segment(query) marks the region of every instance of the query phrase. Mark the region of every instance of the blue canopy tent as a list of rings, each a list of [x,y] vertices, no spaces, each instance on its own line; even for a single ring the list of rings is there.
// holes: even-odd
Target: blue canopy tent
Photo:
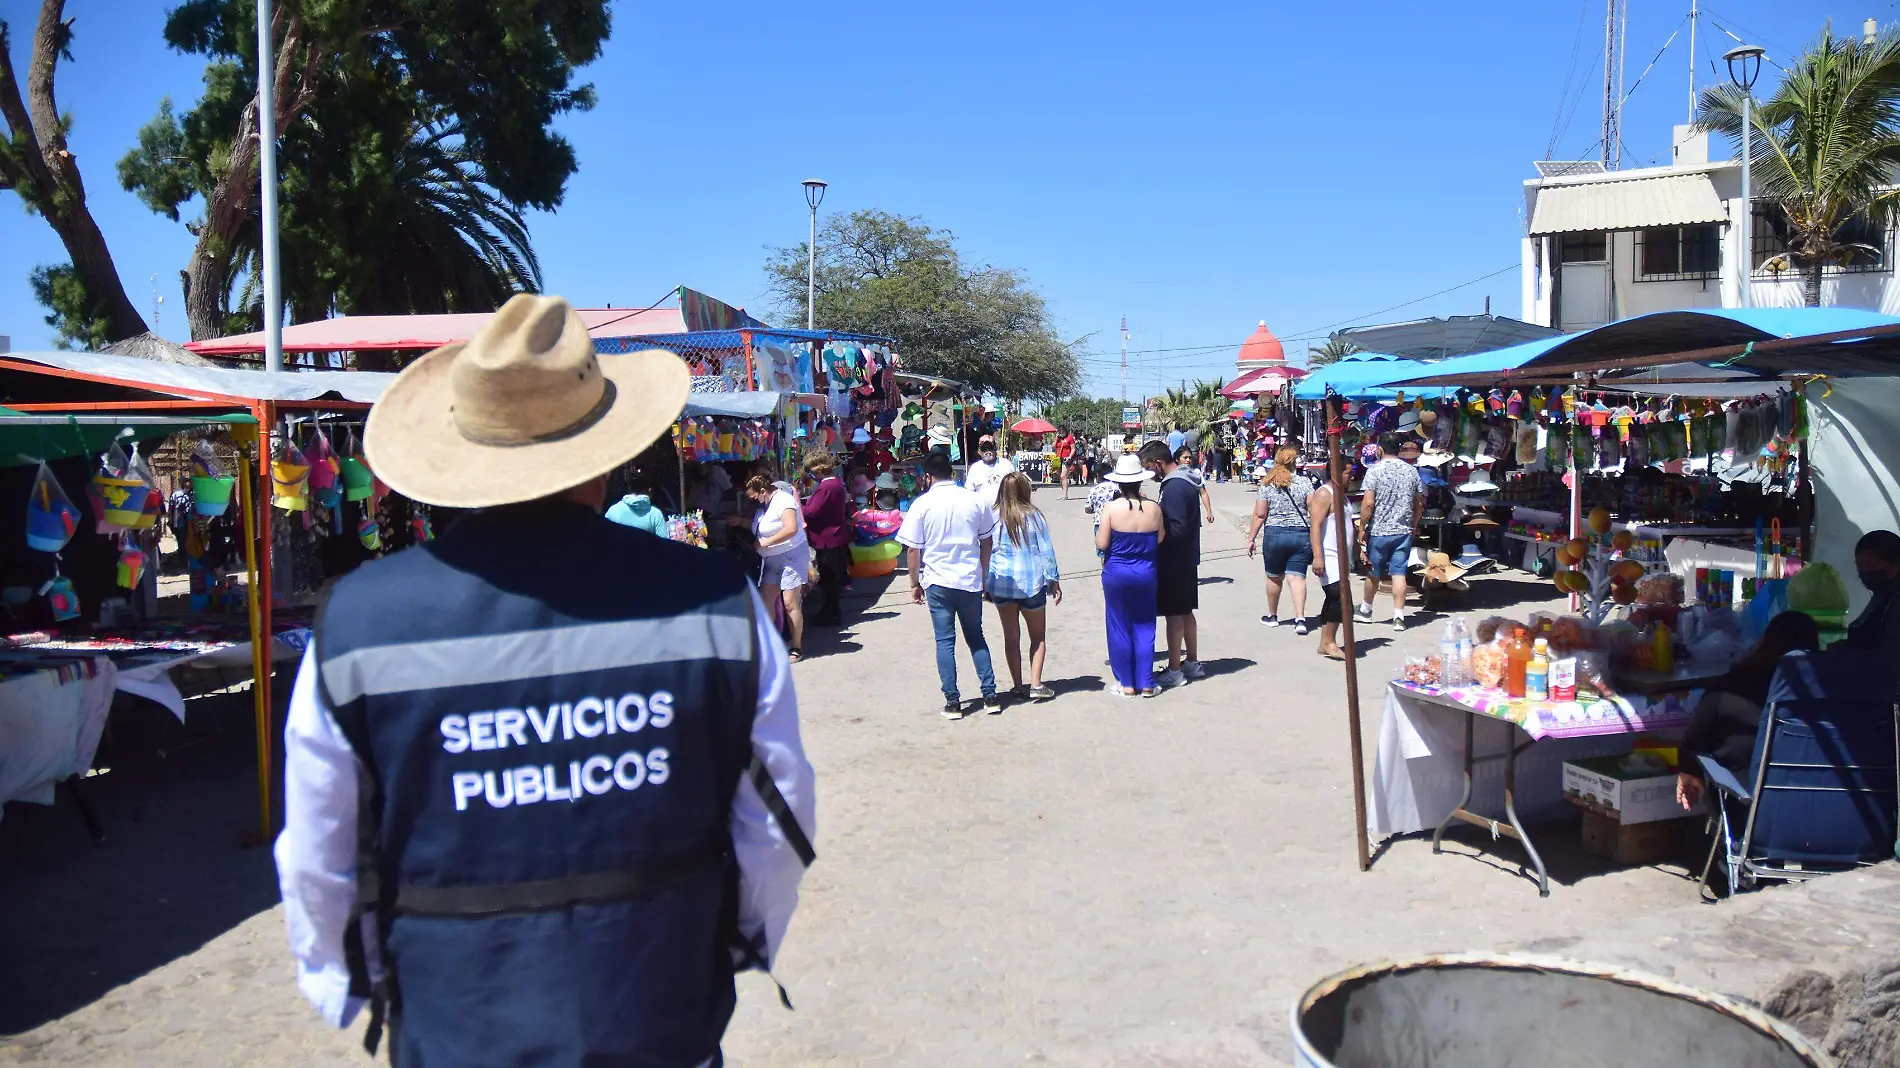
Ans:
[[[1427,373],[1432,365],[1388,354],[1362,352],[1353,354],[1308,374],[1293,385],[1293,397],[1301,401],[1320,401],[1331,392],[1351,400],[1372,401],[1392,401],[1398,398],[1399,391],[1382,387],[1384,383]],[[1407,397],[1441,397],[1445,391],[1433,389],[1422,391],[1406,390]]]
[[[1595,329],[1480,356],[1496,356],[1538,345],[1547,347],[1512,367],[1454,366],[1461,360],[1435,365],[1411,383],[1471,387],[1542,382],[1565,383],[1577,374],[1595,375],[1604,386],[1617,380],[1675,387],[1670,391],[1694,395],[1696,385],[1713,386],[1723,382],[1772,379],[1785,375],[1892,376],[1900,372],[1900,319],[1859,308],[1792,308],[1701,309],[1660,312],[1611,323]]]

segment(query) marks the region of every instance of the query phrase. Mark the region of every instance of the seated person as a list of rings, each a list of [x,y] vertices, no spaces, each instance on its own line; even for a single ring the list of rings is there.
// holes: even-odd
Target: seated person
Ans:
[[[1820,647],[1818,629],[1811,616],[1790,611],[1771,618],[1756,646],[1733,665],[1727,675],[1704,693],[1679,744],[1677,797],[1686,808],[1698,804],[1704,787],[1697,755],[1708,755],[1739,776],[1746,772],[1775,670],[1784,654],[1794,651],[1816,651]]]
[[[1900,535],[1891,530],[1875,530],[1861,536],[1855,547],[1855,567],[1860,581],[1873,595],[1863,611],[1850,623],[1843,647],[1873,651],[1883,651],[1891,655],[1900,654],[1900,589]]]

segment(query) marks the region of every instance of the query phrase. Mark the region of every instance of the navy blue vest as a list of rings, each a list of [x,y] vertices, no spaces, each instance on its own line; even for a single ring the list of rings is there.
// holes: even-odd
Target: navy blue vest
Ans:
[[[436,541],[364,566],[337,584],[320,615],[316,639],[321,686],[364,767],[358,901],[376,925],[391,977],[392,1061],[404,1068],[504,1065],[685,1068],[714,1056],[734,1005],[730,943],[736,881],[727,829],[731,800],[748,759],[756,699],[756,635],[746,581],[723,557],[614,524],[577,506],[539,504],[489,510],[464,517]]]

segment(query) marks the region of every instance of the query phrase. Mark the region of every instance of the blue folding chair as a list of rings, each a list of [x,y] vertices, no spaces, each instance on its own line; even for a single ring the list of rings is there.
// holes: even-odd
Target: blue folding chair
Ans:
[[[1841,650],[1788,654],[1778,664],[1751,757],[1748,785],[1707,754],[1698,758],[1716,810],[1711,819],[1717,830],[1700,882],[1702,896],[1713,900],[1708,881],[1718,856],[1724,857],[1730,894],[1766,879],[1793,881],[1873,863],[1895,855],[1897,806],[1900,800],[1900,687],[1896,687],[1893,666],[1875,652]]]

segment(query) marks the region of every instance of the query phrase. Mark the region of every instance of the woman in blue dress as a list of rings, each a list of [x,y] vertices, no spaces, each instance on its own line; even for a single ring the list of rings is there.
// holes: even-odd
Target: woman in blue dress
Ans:
[[[1134,454],[1123,454],[1105,479],[1119,484],[1119,494],[1101,508],[1095,543],[1104,556],[1102,577],[1108,650],[1111,670],[1117,685],[1109,691],[1119,696],[1156,696],[1153,661],[1156,614],[1156,553],[1164,534],[1160,505],[1142,496],[1142,483],[1152,476]]]

